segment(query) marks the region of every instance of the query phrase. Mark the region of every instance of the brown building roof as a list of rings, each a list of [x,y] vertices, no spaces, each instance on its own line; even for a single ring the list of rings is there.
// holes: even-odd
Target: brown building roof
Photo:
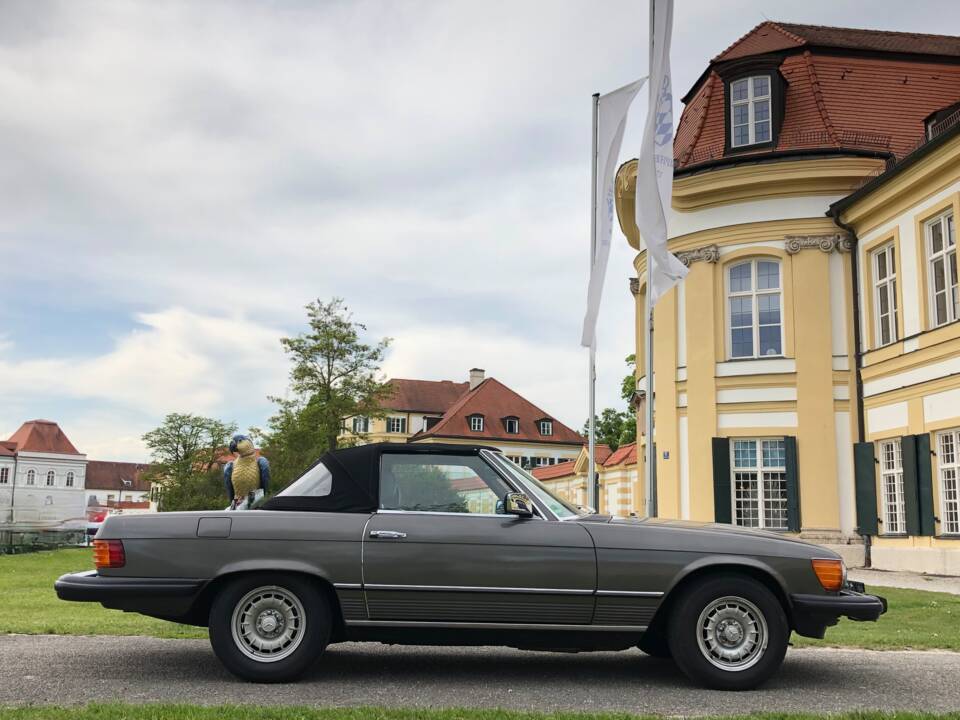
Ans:
[[[679,171],[725,158],[726,101],[722,74],[731,61],[743,62],[749,56],[775,57],[785,82],[783,121],[774,146],[751,151],[740,149],[731,157],[740,161],[764,154],[825,149],[874,153],[880,156],[903,157],[923,138],[925,117],[960,98],[960,37],[801,25],[765,21],[717,56],[684,99],[686,105],[678,126],[674,146],[675,165]]]
[[[15,443],[17,452],[35,452],[74,455],[81,455],[57,424],[51,421],[38,419],[26,422],[9,438],[9,442]]]
[[[118,490],[145,492],[150,490],[150,483],[143,479],[144,472],[149,469],[148,465],[135,463],[100,461],[88,461],[86,469],[86,476],[85,487],[89,490]]]
[[[556,479],[574,474],[574,470],[575,460],[568,460],[551,465],[536,467],[530,471],[533,476],[542,481]]]
[[[582,444],[583,436],[569,428],[494,378],[487,378],[476,387],[461,396],[459,400],[447,410],[442,419],[430,429],[416,434],[412,440],[440,438],[444,437],[490,440],[569,444]],[[469,417],[481,414],[484,418],[483,431],[470,431]],[[541,436],[537,422],[542,419],[552,420],[553,434]],[[507,434],[504,422],[505,418],[517,418],[519,425],[519,433]]]
[[[0,441],[0,457],[12,457],[16,455],[17,445],[15,442],[5,441]]]
[[[459,383],[447,380],[435,381],[404,379],[391,379],[387,381],[393,393],[381,402],[381,408],[389,410],[443,414],[469,389],[469,382]]]
[[[635,442],[621,446],[615,451],[602,463],[604,467],[611,467],[622,464],[637,464],[637,446]]]

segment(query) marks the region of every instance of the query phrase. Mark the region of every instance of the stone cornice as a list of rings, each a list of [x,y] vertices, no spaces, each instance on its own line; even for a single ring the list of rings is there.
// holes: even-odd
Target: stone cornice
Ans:
[[[630,277],[629,282],[630,292],[636,297],[639,293],[639,277]]]
[[[703,261],[711,263],[717,263],[720,257],[719,248],[717,244],[713,244],[679,252],[676,254],[678,258],[684,265],[688,267],[693,263],[699,261]]]
[[[784,238],[787,255],[793,255],[805,249],[818,249],[825,253],[830,253],[835,250],[839,252],[849,252],[852,248],[852,241],[849,235],[845,233],[836,233],[832,234],[812,235],[789,235]]]

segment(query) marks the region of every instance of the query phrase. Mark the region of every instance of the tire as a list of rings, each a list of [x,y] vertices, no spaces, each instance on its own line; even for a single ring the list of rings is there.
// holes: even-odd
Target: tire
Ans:
[[[678,600],[670,619],[668,639],[672,655],[678,666],[696,683],[718,690],[746,690],[756,688],[772,676],[781,665],[787,649],[790,629],[785,612],[776,596],[764,585],[753,578],[740,575],[709,578],[687,589]]]
[[[224,586],[213,599],[209,619],[209,636],[215,654],[228,670],[239,678],[252,682],[267,683],[292,681],[303,674],[321,655],[329,642],[332,620],[329,604],[320,589],[308,579],[299,576],[259,573],[242,576]]]
[[[666,636],[659,632],[653,632],[647,631],[642,637],[638,645],[639,649],[652,657],[660,659],[672,659],[671,650]]]

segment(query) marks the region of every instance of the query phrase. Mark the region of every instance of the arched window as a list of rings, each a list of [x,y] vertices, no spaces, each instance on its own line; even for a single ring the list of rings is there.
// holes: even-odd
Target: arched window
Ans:
[[[729,345],[730,358],[751,358],[783,355],[783,335],[781,305],[781,277],[779,261],[768,259],[753,259],[730,266],[727,274]]]
[[[75,476],[73,471],[67,472],[65,481],[66,487],[74,487],[74,482]]]
[[[35,485],[36,472],[32,469],[27,471],[26,478],[26,485]]]
[[[49,470],[46,475],[46,486],[54,486],[55,482],[55,473],[53,470]]]

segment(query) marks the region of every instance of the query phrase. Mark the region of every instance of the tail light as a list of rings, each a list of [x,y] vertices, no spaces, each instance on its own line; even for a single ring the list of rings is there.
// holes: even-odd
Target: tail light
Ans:
[[[103,569],[122,568],[125,564],[125,554],[122,542],[121,540],[94,540],[93,543],[95,567],[99,570]]]
[[[845,579],[845,572],[843,561],[839,559],[813,559],[812,562],[813,569],[823,588],[828,591],[838,591],[842,589]]]
[[[103,523],[108,513],[108,510],[98,510],[94,511],[87,511],[87,518],[88,522],[93,523]]]

